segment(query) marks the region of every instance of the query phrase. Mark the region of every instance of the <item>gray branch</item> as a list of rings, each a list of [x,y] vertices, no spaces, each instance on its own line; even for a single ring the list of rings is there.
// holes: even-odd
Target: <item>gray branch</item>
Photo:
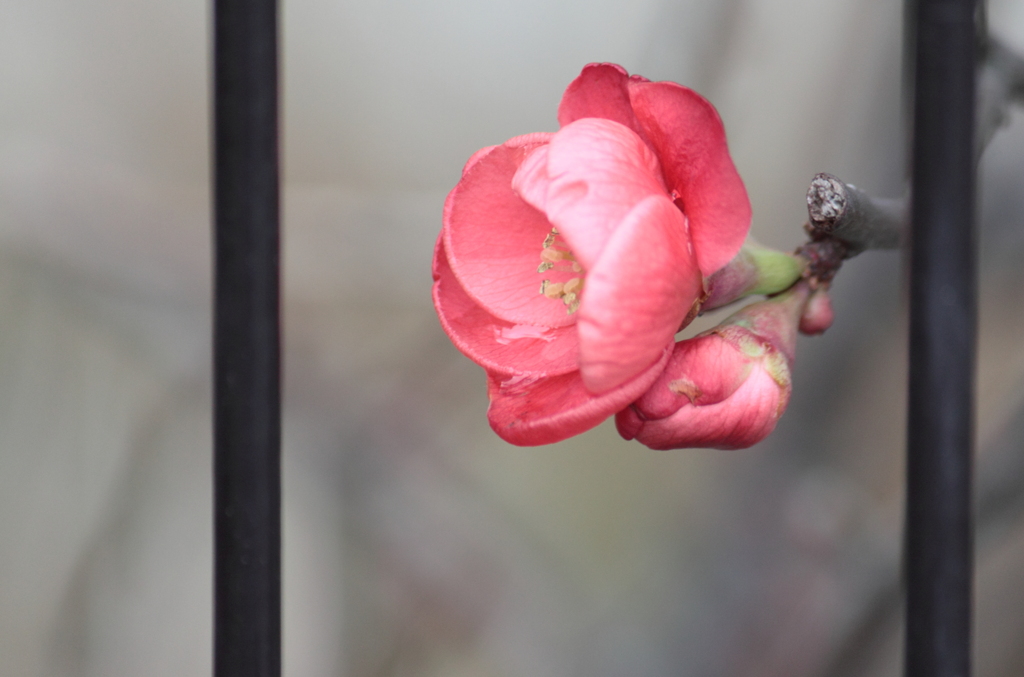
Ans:
[[[900,246],[907,219],[906,200],[902,198],[890,199],[875,198],[830,174],[820,173],[815,176],[808,189],[807,200],[810,222],[808,226],[812,239],[838,239],[848,246],[848,257],[869,249],[894,249]]]
[[[830,174],[820,173],[812,180],[807,195],[809,218],[808,229],[813,240],[838,240],[847,246],[847,258],[869,249],[894,249],[900,246],[909,221],[909,198],[876,198]],[[975,147],[977,161],[998,129],[1008,121],[1010,104],[1024,102],[1024,59],[990,37],[983,46],[983,60],[978,72]]]

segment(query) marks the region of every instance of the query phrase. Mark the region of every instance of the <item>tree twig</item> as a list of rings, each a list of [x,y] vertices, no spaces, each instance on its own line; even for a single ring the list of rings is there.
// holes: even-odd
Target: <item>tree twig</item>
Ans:
[[[812,179],[807,195],[809,222],[806,228],[814,241],[833,239],[839,240],[847,246],[846,259],[868,249],[894,249],[899,247],[907,218],[906,211],[906,202],[904,198],[889,199],[875,198],[830,174],[820,173]]]
[[[876,198],[830,174],[820,173],[813,178],[807,193],[809,221],[806,227],[813,242],[837,240],[847,247],[843,258],[849,258],[869,249],[895,249],[901,246],[908,219],[908,195],[898,198]],[[978,96],[976,114],[975,157],[977,161],[998,129],[1008,121],[1011,103],[1024,104],[1024,59],[990,36],[981,47],[983,56],[978,75]]]

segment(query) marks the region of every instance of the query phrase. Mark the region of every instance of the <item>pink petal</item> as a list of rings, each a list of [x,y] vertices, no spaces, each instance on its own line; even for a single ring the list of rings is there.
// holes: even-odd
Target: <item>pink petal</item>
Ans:
[[[683,320],[702,291],[702,280],[686,235],[686,218],[664,194],[648,196],[631,210],[611,236],[600,259],[587,274],[577,325],[580,343],[580,368],[583,381],[592,392],[599,393],[620,385],[651,364],[666,346],[671,345]]]
[[[667,185],[681,197],[684,211],[689,218],[699,266],[704,276],[709,276],[730,261],[740,249],[749,229],[751,218],[751,208],[745,189],[729,155],[723,125],[714,107],[696,92],[671,82],[642,83],[629,82],[630,99],[643,136],[651,143],[661,161]]]
[[[447,255],[444,249],[443,229],[436,238],[434,252],[432,260],[432,278],[436,283],[440,278],[442,265],[450,269],[447,260]]]
[[[488,146],[476,151],[466,162],[462,171],[462,176],[465,176],[478,161],[486,156],[500,146]]]
[[[644,421],[631,406],[616,416],[616,424],[621,434],[628,439],[634,438],[652,449],[703,448],[736,449],[749,447],[765,438],[774,428],[788,402],[788,390],[781,389],[767,372],[758,368],[731,397],[719,403],[705,406],[685,405],[670,417],[653,421]]]
[[[541,327],[533,325],[517,325],[500,319],[490,314],[473,301],[461,287],[450,268],[443,247],[440,242],[435,249],[433,299],[442,327],[459,350],[476,363],[491,371],[538,376],[552,376],[577,370],[578,340],[574,327]]]
[[[570,124],[555,134],[549,145],[536,149],[513,178],[513,187],[526,202],[540,210],[558,229],[584,268],[588,269],[596,263],[612,233],[631,209],[649,195],[667,195],[657,158],[644,141],[627,127],[605,119],[587,118]]]
[[[616,413],[615,420],[616,428],[622,438],[628,441],[635,439],[637,435],[643,428],[647,420],[642,418],[634,406],[630,405]]]
[[[529,153],[550,138],[550,134],[532,134],[513,139],[471,160],[462,178],[449,195],[445,204],[442,233],[451,268],[468,295],[491,314],[510,323],[554,327],[567,326],[575,322],[575,317],[566,313],[564,304],[538,293],[542,279],[564,282],[574,276],[570,273],[551,270],[542,275],[537,272],[544,240],[553,228],[544,215],[523,201],[511,188],[512,176]]]
[[[510,148],[524,148],[528,149],[537,147],[539,145],[546,145],[550,140],[552,133],[546,132],[537,132],[513,137],[501,145]],[[467,160],[462,171],[462,176],[466,175],[476,163],[501,146],[488,146],[477,151]]]
[[[533,446],[558,442],[595,427],[609,416],[627,405],[648,388],[660,372],[668,358],[670,352],[666,349],[657,362],[622,386],[599,396],[592,395],[586,388],[577,372],[546,378],[523,376],[507,376],[488,372],[488,392],[491,402],[488,411],[489,422],[496,433],[510,443],[522,446]]]
[[[586,65],[581,73],[566,89],[558,110],[558,120],[560,125],[564,127],[577,120],[585,118],[601,118],[614,121],[625,126],[638,133],[640,129],[630,101],[628,86],[630,77],[625,69],[618,65],[609,63],[594,63]]]
[[[673,354],[665,369],[648,390],[633,405],[644,420],[662,419],[670,416],[684,406],[694,404],[703,406],[720,402],[732,395],[749,376],[753,368],[753,359],[742,354],[737,348],[717,334],[711,333],[675,343]]]

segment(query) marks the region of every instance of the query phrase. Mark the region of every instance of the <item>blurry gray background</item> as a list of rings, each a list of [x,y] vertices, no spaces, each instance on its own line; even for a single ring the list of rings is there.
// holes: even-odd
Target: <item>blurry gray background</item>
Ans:
[[[285,447],[285,666],[290,677],[656,677],[674,675],[757,677],[899,675],[898,571],[903,471],[905,351],[904,287],[898,253],[869,253],[847,264],[834,285],[835,325],[824,337],[800,340],[792,404],[775,434],[753,450],[654,452],[619,439],[610,423],[556,446],[521,450],[504,444],[487,427],[484,374],[448,344],[430,306],[429,262],[444,199],[472,151],[522,133],[554,129],[560,93],[588,61],[613,61],[652,79],[672,79],[700,90],[719,108],[755,209],[754,235],[786,250],[801,243],[805,189],[814,173],[827,170],[882,196],[902,192],[898,0],[431,0],[284,0],[283,11],[284,216],[287,337]],[[210,673],[211,583],[209,359],[208,6],[199,0],[0,0],[0,676],[177,677]],[[981,172],[981,327],[978,389],[980,517],[976,628],[978,677],[1024,675],[1024,449],[1024,308],[1024,115],[1017,113],[989,148]],[[1024,2],[1007,0],[991,5],[994,29],[1024,51]]]

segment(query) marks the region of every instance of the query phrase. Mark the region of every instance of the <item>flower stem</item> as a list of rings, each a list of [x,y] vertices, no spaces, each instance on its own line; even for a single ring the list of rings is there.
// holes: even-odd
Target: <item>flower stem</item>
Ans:
[[[748,238],[740,251],[729,264],[710,276],[705,282],[707,293],[701,307],[701,312],[721,307],[751,295],[772,295],[786,290],[802,277],[806,266],[805,258],[766,247]]]

